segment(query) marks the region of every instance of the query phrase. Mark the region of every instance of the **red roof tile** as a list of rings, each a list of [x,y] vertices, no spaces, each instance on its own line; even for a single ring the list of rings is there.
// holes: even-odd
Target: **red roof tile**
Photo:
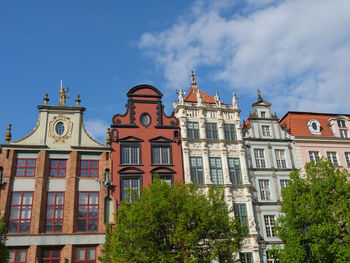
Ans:
[[[197,102],[197,96],[195,88],[194,90],[192,87],[186,96],[184,100],[184,101],[189,102]],[[202,98],[202,102],[205,103],[215,103],[215,99],[210,95],[198,89],[197,90],[201,94]]]

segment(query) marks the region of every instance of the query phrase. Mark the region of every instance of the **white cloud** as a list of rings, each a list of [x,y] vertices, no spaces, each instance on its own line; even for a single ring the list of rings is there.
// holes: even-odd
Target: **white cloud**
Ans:
[[[105,138],[106,134],[106,131],[109,126],[104,120],[97,119],[94,119],[90,120],[85,120],[84,123],[85,128],[88,134],[94,139],[96,139],[103,142]]]
[[[347,71],[350,67],[350,14],[350,0],[291,0],[281,1],[266,0],[262,1],[247,0],[244,6],[239,8],[230,1],[224,0],[212,2],[201,0],[192,4],[192,16],[181,16],[171,28],[159,33],[146,33],[141,36],[139,47],[153,57],[157,66],[163,69],[168,88],[175,88],[187,86],[189,70],[209,66],[211,78],[218,81],[224,81],[242,94],[250,94],[258,88],[268,97],[277,111],[293,110],[349,112],[350,108],[348,101],[348,83],[350,83],[350,75]]]

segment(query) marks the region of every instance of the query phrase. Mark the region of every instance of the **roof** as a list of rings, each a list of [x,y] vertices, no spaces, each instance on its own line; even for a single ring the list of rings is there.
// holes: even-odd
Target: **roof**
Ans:
[[[186,102],[197,102],[197,92],[198,90],[201,95],[203,104],[204,103],[211,103],[215,104],[215,99],[210,95],[202,91],[197,88],[198,89],[191,88],[187,95],[186,96],[184,100]]]

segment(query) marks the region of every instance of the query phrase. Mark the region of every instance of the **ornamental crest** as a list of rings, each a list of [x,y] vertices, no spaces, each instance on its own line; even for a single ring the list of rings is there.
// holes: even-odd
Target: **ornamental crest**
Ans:
[[[53,117],[49,124],[49,137],[53,138],[55,143],[59,142],[63,143],[65,140],[71,136],[72,128],[72,124],[71,119],[67,117],[60,113],[59,115]]]

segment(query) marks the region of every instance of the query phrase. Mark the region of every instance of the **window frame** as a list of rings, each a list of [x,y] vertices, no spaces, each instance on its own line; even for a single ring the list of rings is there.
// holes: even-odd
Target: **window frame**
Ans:
[[[346,152],[344,153],[345,155],[345,159],[348,167],[350,167],[350,152]]]
[[[188,122],[186,123],[187,131],[187,138],[190,139],[198,139],[200,138],[200,134],[199,123],[197,122]],[[192,128],[189,127],[190,123],[192,126]],[[194,127],[194,125],[197,125],[197,128]]]
[[[266,236],[268,238],[272,238],[276,237],[276,234],[274,226],[275,219],[275,215],[263,215],[264,219],[264,223]]]
[[[27,261],[27,253],[28,249],[26,248],[21,248],[18,247],[14,248],[9,248],[9,252],[10,254],[12,249],[13,250],[15,251],[14,256],[14,261],[9,261],[7,262],[10,263],[26,263]],[[16,257],[17,257],[18,250],[24,250],[25,252],[25,261],[16,261]],[[8,259],[10,260],[10,258]]]
[[[224,184],[224,177],[222,169],[222,162],[221,157],[209,157],[209,162],[210,174],[211,180],[213,184],[221,185]],[[215,160],[215,166],[212,165],[212,160]],[[220,167],[217,166],[218,162],[217,164],[218,159],[220,162]],[[215,176],[215,180],[213,180],[214,178],[214,174]],[[214,171],[215,173],[215,174],[213,173]],[[221,176],[220,174],[221,172]],[[222,180],[222,184],[221,182]]]
[[[75,246],[74,253],[74,263],[96,263],[96,247],[92,246]],[[88,259],[86,258],[87,254],[87,249],[90,248],[94,248],[95,252],[94,255],[95,253],[95,258],[93,259]],[[77,259],[77,249],[80,248],[84,248],[84,252],[85,258],[83,260]]]
[[[172,149],[171,144],[167,143],[161,143],[163,144],[157,143],[159,144],[153,143],[151,145],[151,165],[171,165],[173,164],[172,155]],[[160,161],[159,163],[155,163],[154,152],[152,151],[157,148],[164,149],[168,149],[168,163],[164,163],[163,161],[162,152],[160,149],[159,153],[160,154],[159,157]]]
[[[261,125],[261,128],[262,136],[269,137],[273,136],[271,134],[271,132],[270,125]]]
[[[313,160],[317,165],[318,161],[317,159],[318,159],[320,158],[319,153],[319,151],[308,151],[309,155],[309,160],[311,161]]]
[[[64,212],[64,208],[65,192],[63,191],[48,191],[47,194],[46,206],[45,223],[45,233],[59,233],[63,232],[63,226]],[[56,218],[56,210],[58,207],[62,207],[62,217],[60,218]],[[53,207],[53,218],[47,218],[47,212],[49,207]],[[57,194],[63,194],[63,204],[57,204]],[[50,193],[54,193],[54,204],[49,204],[48,202]],[[56,221],[60,221],[61,223],[61,231],[55,231],[56,225]],[[47,228],[48,225],[53,225],[52,226],[52,230],[54,231],[48,231]],[[49,221],[53,222],[50,224],[48,224],[48,220]]]
[[[36,164],[37,158],[17,158],[16,161],[16,168],[15,177],[35,177],[36,173]],[[22,175],[17,175],[17,169],[24,169],[24,174]],[[18,166],[18,161],[20,160],[25,160],[25,165],[23,166]],[[27,169],[34,169],[34,171],[33,175],[27,175]],[[34,160],[34,166],[27,166],[27,164],[29,160]]]
[[[332,152],[328,151],[326,152],[327,158],[330,162],[331,161],[334,166],[339,166],[337,155],[337,152]]]
[[[43,248],[42,249],[42,257],[41,262],[42,262],[46,261],[45,263],[52,263],[53,260],[58,260],[58,262],[60,262],[61,256],[61,249],[57,247],[45,247]],[[58,250],[59,256],[57,257],[52,257],[52,254],[53,250]],[[48,258],[44,258],[44,252],[45,250],[49,250],[50,252],[49,251],[50,257]],[[48,260],[50,261],[47,262],[47,259]]]
[[[98,232],[99,228],[99,198],[100,200],[98,191],[79,191],[78,194],[77,210],[76,227],[76,232],[83,233],[91,233]],[[83,194],[81,193],[86,193],[88,194],[87,199],[87,204],[80,204],[80,194]],[[80,217],[79,214],[79,207],[83,207],[83,206],[87,207],[86,216],[87,217]],[[93,193],[97,193],[97,204],[90,204],[90,194],[92,194]],[[97,216],[95,217],[90,217],[90,207],[97,207]],[[86,221],[86,230],[84,231],[80,231],[79,228],[79,221]],[[89,226],[89,222],[96,220],[96,230],[90,231]]]
[[[279,169],[287,169],[287,168],[286,151],[283,149],[275,149],[275,155],[277,167]]]
[[[257,148],[252,150],[254,150],[254,156],[256,168],[266,168],[266,161],[264,151],[265,153],[265,149]]]
[[[260,200],[265,201],[269,201],[273,200],[272,195],[272,193],[270,185],[270,180],[268,179],[258,179],[259,188],[260,194]],[[263,185],[263,183],[267,183],[268,184]]]
[[[62,178],[66,177],[66,171],[67,163],[67,159],[56,159],[52,158],[54,159],[50,159],[50,170],[49,177]],[[60,161],[64,161],[65,162],[64,169],[63,167],[59,167],[59,163]],[[57,161],[56,167],[52,167],[52,161]],[[62,176],[59,175],[59,171],[61,170],[64,170],[64,175]],[[52,171],[52,170],[56,171],[56,175],[51,175]]]
[[[218,130],[217,123],[207,122],[205,124],[206,135],[206,139],[209,140],[217,140],[219,139],[218,134]]]
[[[33,204],[34,192],[32,191],[12,191],[11,196],[10,213],[8,221],[8,231],[9,231],[10,226],[10,222],[15,221],[19,222],[18,223],[17,230],[16,232],[7,232],[9,234],[15,234],[30,233],[31,228],[32,210]],[[29,218],[22,219],[22,212],[23,206],[28,207],[30,207],[30,218],[28,219]],[[12,204],[13,195],[16,193],[21,193],[21,195],[20,204],[16,205]],[[25,193],[31,193],[31,202],[32,203],[23,205],[23,197]],[[24,232],[20,232],[21,224],[24,224],[20,221],[25,221],[25,222],[29,221],[29,226],[28,231]],[[13,207],[19,207],[19,209],[18,218],[11,218],[11,212]]]
[[[253,263],[253,253],[251,252],[239,252],[239,256],[240,260],[241,263]],[[245,258],[242,258],[243,257]]]
[[[241,168],[240,162],[240,158],[230,157],[227,158],[228,165],[229,175],[231,183],[235,185],[242,185],[243,183]],[[237,161],[238,159],[238,168],[236,165],[235,161]],[[231,164],[230,160],[232,160],[233,166]]]
[[[86,178],[97,178],[99,175],[99,160],[93,159],[80,159],[79,166],[79,177]],[[91,167],[91,163],[92,161],[95,162],[97,162],[97,168]],[[96,170],[97,171],[97,175],[95,176],[90,175],[92,170]],[[88,175],[87,176],[83,175],[82,174],[82,170],[86,170],[88,171]],[[88,163],[88,167],[82,167],[82,162],[86,162],[87,161]]]
[[[224,134],[225,140],[236,141],[237,141],[236,125],[231,123],[224,123]]]
[[[190,174],[192,183],[197,184],[204,184],[205,182],[203,164],[203,160],[202,156],[191,156],[189,157],[190,167]],[[192,160],[195,160],[196,165],[195,168],[192,164]],[[198,160],[202,161],[201,162],[201,166],[198,165]],[[201,177],[201,181],[197,179]],[[201,176],[200,174],[201,172]]]
[[[123,142],[120,146],[120,165],[140,165],[142,164],[141,153],[141,144],[139,143],[128,143]],[[123,148],[129,148],[129,157],[130,161],[129,163],[125,162],[123,162]],[[137,148],[137,155],[138,162],[132,162],[132,159],[131,148]]]
[[[139,187],[138,188],[132,188],[129,186],[131,190],[134,191],[134,189],[136,189],[138,197],[142,196],[141,195],[142,185],[142,176],[137,174],[133,174],[135,175],[121,175],[120,178],[120,202],[125,202],[130,204],[130,203],[134,202],[133,197],[134,196],[130,195],[132,193],[127,193],[127,189],[124,190],[123,184],[123,180],[130,180],[137,179],[139,183]],[[124,191],[125,193],[125,199],[123,198],[124,196]]]
[[[346,124],[345,120],[337,120],[338,129],[339,128],[346,128]]]
[[[348,131],[347,129],[339,129],[339,133],[341,138],[349,138]]]
[[[240,224],[244,224],[246,226],[246,230],[244,233],[244,234],[248,234],[250,233],[249,224],[248,216],[247,211],[247,207],[246,203],[234,203],[234,214],[235,218],[239,218]]]

